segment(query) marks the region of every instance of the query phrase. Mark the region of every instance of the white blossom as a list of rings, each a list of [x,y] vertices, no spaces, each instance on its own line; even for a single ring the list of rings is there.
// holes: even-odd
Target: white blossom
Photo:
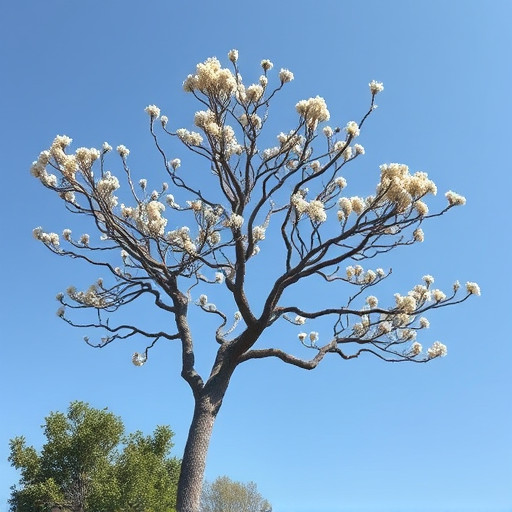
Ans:
[[[422,351],[422,345],[418,342],[414,342],[411,346],[411,347],[410,351],[412,356],[416,356],[420,354]]]
[[[380,334],[387,334],[391,332],[392,328],[392,327],[391,323],[387,321],[382,321],[384,322],[380,322],[378,326],[378,330]]]
[[[378,303],[378,299],[374,296],[368,296],[366,299],[367,304],[371,307],[369,308],[373,308],[377,307]]]
[[[466,282],[466,289],[469,294],[480,296],[481,292],[480,293],[480,288],[478,284],[474,282]]]
[[[352,210],[357,214],[359,215],[364,211],[365,205],[365,201],[360,197],[355,196],[350,198],[351,206]]]
[[[230,217],[227,221],[223,222],[226,227],[230,227],[236,229],[240,229],[242,226],[244,222],[244,218],[236,213],[232,213]]]
[[[129,154],[131,152],[123,145],[118,145],[116,149],[119,154],[122,158],[126,158]]]
[[[199,146],[202,144],[203,140],[202,136],[198,133],[181,128],[176,131],[176,134],[181,141],[186,144],[192,146]]]
[[[347,146],[344,150],[342,154],[345,161],[348,161],[353,155],[353,150],[351,146]]]
[[[351,121],[347,123],[346,128],[345,128],[349,136],[356,137],[360,134],[360,132],[358,124],[354,121]]]
[[[341,210],[347,218],[352,212],[352,202],[349,198],[343,197],[338,200],[338,204]]]
[[[396,307],[398,311],[408,314],[414,313],[417,307],[417,302],[415,298],[410,295],[405,296],[401,296],[401,295],[397,293],[393,296],[395,297]]]
[[[365,154],[365,150],[363,146],[359,144],[355,144],[354,147],[354,148],[356,155],[363,155]]]
[[[235,63],[238,59],[238,50],[234,49],[231,49],[228,54],[228,58],[231,62]]]
[[[252,233],[254,242],[257,242],[265,239],[265,235],[266,229],[262,226],[255,226],[253,229]]]
[[[270,60],[266,59],[265,59],[261,61],[261,67],[262,67],[264,71],[268,71],[272,69],[273,68],[273,64]]]
[[[333,129],[329,126],[325,126],[323,129],[323,132],[326,137],[332,137],[333,133]]]
[[[420,216],[424,216],[427,215],[429,210],[427,204],[420,200],[418,200],[414,202],[414,207]]]
[[[282,84],[290,82],[294,79],[294,74],[290,71],[287,69],[281,69],[279,74],[279,78]]]
[[[430,323],[427,318],[423,317],[420,317],[419,322],[421,328],[428,328],[430,327]]]
[[[120,184],[118,179],[107,170],[103,176],[96,184],[96,189],[99,196],[112,208],[117,205],[117,197],[113,195],[114,191],[120,188]]]
[[[208,240],[208,242],[212,245],[216,245],[220,243],[221,239],[221,236],[219,231],[214,231],[209,235]]]
[[[205,94],[224,99],[228,98],[234,94],[237,88],[237,80],[231,71],[226,68],[222,68],[218,58],[212,57],[197,65],[195,75],[188,75],[182,86],[186,92],[192,92],[197,90]]]
[[[465,197],[454,192],[450,190],[451,191],[449,191],[445,193],[445,198],[446,197],[450,206],[463,205],[467,204],[466,203],[466,199]]]
[[[311,221],[320,223],[325,222],[327,218],[327,214],[326,214],[324,205],[321,201],[317,200],[312,200],[309,204],[306,211],[307,214],[311,220]]]
[[[421,228],[417,228],[413,233],[413,239],[418,242],[423,242],[424,240],[424,233],[422,229]]]
[[[137,352],[135,352],[132,357],[132,363],[136,366],[142,366],[146,361],[146,356]]]
[[[427,284],[425,285],[429,286],[434,283],[434,277],[430,275],[424,275],[422,278],[422,280]]]
[[[260,100],[263,95],[264,91],[263,87],[259,84],[253,84],[246,88],[246,96],[247,100],[256,103]]]
[[[384,90],[384,87],[382,82],[378,82],[374,80],[372,80],[369,84],[370,90],[372,95],[375,95]]]
[[[159,108],[155,105],[150,105],[145,108],[145,112],[149,115],[152,120],[157,119],[160,115],[160,108]]]
[[[447,347],[443,344],[438,341],[437,341],[433,343],[433,344],[427,351],[429,358],[442,357],[446,356],[447,352]]]
[[[432,297],[435,302],[440,302],[445,300],[446,299],[446,295],[440,290],[439,289],[435,289],[431,291]]]
[[[296,105],[296,109],[299,115],[303,117],[308,127],[313,130],[316,129],[318,123],[320,122],[329,120],[330,116],[325,100],[319,96],[306,100],[301,100]]]
[[[363,282],[366,284],[372,283],[377,277],[376,273],[372,270],[367,270],[365,274],[364,275]]]

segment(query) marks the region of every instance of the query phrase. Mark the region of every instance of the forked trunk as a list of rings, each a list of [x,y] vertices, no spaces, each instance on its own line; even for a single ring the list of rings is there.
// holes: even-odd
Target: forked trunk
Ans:
[[[216,416],[223,398],[212,400],[211,394],[196,398],[194,413],[183,457],[177,495],[177,512],[199,512],[206,460],[209,444]]]

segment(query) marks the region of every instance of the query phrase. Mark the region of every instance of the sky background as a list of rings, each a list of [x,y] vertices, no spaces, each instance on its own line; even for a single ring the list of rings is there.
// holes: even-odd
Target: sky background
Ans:
[[[107,407],[123,418],[128,431],[140,429],[149,434],[157,424],[169,424],[175,432],[175,455],[182,455],[193,405],[190,392],[179,376],[179,354],[174,345],[161,343],[143,368],[133,367],[130,354],[145,347],[137,340],[95,351],[81,341],[84,334],[57,319],[55,295],[71,284],[85,286],[101,276],[81,264],[55,257],[31,236],[36,225],[52,232],[75,226],[60,202],[28,173],[30,164],[58,133],[74,137],[74,146],[127,145],[133,170],[158,184],[164,178],[147,129],[146,104],[157,104],[176,127],[191,127],[197,105],[181,89],[182,80],[209,56],[217,56],[227,65],[227,51],[238,48],[243,77],[257,79],[261,58],[294,71],[295,79],[283,93],[274,112],[276,132],[293,127],[295,102],[319,94],[327,100],[333,126],[361,117],[369,103],[368,82],[375,79],[385,83],[375,111],[359,138],[367,153],[351,170],[363,196],[373,193],[381,162],[404,162],[414,170],[426,170],[441,191],[430,208],[444,205],[444,190],[453,189],[467,197],[467,205],[423,226],[427,240],[374,264],[393,268],[390,292],[405,293],[427,273],[434,275],[437,286],[449,290],[454,280],[479,282],[483,296],[430,315],[431,327],[420,340],[425,346],[438,339],[448,345],[448,357],[425,365],[391,365],[369,357],[347,362],[327,360],[311,373],[273,361],[255,361],[242,366],[234,375],[216,424],[208,457],[207,479],[223,475],[242,481],[253,480],[277,512],[503,512],[512,510],[511,341],[508,302],[510,287],[510,191],[512,186],[510,157],[511,3],[507,1],[383,1],[257,2],[69,0],[1,2],[0,24],[2,80],[0,149],[3,156],[3,175],[9,178],[1,205],[3,287],[1,388],[4,414],[0,424],[0,511],[6,510],[9,488],[18,477],[7,461],[9,439],[20,434],[38,448],[44,441],[40,427],[49,411],[65,410],[71,400],[83,400],[98,408]],[[205,321],[196,325],[204,370],[213,343]],[[202,162],[196,161],[189,173],[209,172]],[[141,308],[136,314],[151,320],[152,310]],[[293,344],[297,335],[285,331]],[[273,255],[271,243],[262,249]]]

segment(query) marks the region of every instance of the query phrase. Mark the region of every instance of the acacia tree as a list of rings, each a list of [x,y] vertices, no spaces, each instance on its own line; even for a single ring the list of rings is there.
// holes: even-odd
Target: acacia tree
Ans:
[[[213,482],[205,482],[203,489],[201,500],[201,512],[271,512],[272,508],[270,504],[257,490],[257,485],[253,482],[244,483],[235,481],[226,476],[216,478]]]
[[[364,147],[354,142],[375,107],[375,96],[384,89],[382,83],[371,81],[369,107],[359,122],[349,121],[343,128],[318,125],[331,119],[325,100],[317,96],[296,103],[297,121],[291,130],[277,134],[277,145],[269,144],[270,104],[295,75],[283,68],[274,80],[270,60],[261,61],[262,73],[257,83],[244,85],[238,66],[238,51],[228,53],[232,68],[223,68],[217,58],[209,58],[184,80],[183,89],[194,96],[202,110],[195,113],[194,122],[199,132],[173,128],[157,106],[148,105],[149,127],[168,181],[151,193],[146,178],[137,181],[128,164],[129,150],[123,145],[117,146],[125,186],[104,166],[111,146],[105,142],[101,149],[82,147],[70,152],[71,138],[60,135],[32,166],[32,174],[63,200],[68,211],[89,218],[101,237],[101,243],[87,234],[76,237],[66,228],[61,236],[36,227],[33,235],[56,255],[79,259],[110,272],[110,282],[101,279],[82,292],[73,287],[56,297],[62,303],[57,314],[72,326],[95,328],[105,333],[98,342],[85,338],[89,345],[102,348],[115,341],[135,337],[147,338],[146,349],[133,355],[133,364],[144,365],[149,351],[159,339],[179,342],[182,356],[181,375],[191,388],[195,405],[182,463],[177,505],[179,512],[198,512],[206,457],[214,422],[235,368],[250,360],[272,358],[306,370],[314,369],[328,354],[346,361],[370,354],[384,361],[422,363],[446,354],[446,346],[436,341],[425,352],[415,336],[429,325],[425,312],[464,301],[472,294],[480,294],[477,283],[468,282],[462,294],[457,281],[449,293],[433,288],[433,277],[427,276],[409,292],[380,300],[370,292],[390,276],[391,270],[364,268],[361,263],[393,250],[423,241],[422,222],[465,203],[465,198],[449,190],[446,207],[430,214],[425,198],[436,193],[436,186],[424,172],[411,173],[406,165],[394,163],[381,165],[379,180],[372,195],[364,197],[345,195],[347,166],[364,154]],[[196,342],[190,320],[191,303],[219,320],[210,340],[219,346],[208,375],[200,375],[195,366]],[[132,324],[109,322],[110,314],[142,297],[150,297],[156,307],[168,314],[173,327],[151,330]],[[281,342],[290,337],[283,331],[271,340],[263,333],[280,321],[296,327],[309,322],[322,331],[322,342],[317,330],[299,333],[295,349]],[[174,152],[177,145],[195,155],[204,165],[200,175],[201,185],[194,185]],[[333,304],[314,307],[304,299],[306,286],[332,287]],[[266,282],[258,264],[258,251],[270,239],[272,244],[274,276]],[[69,313],[75,309],[93,309],[95,321],[79,323]],[[249,301],[247,289],[255,272],[263,298]],[[209,301],[205,288],[211,287],[216,302]],[[168,216],[178,228],[166,231]],[[122,205],[114,195],[124,193]]]

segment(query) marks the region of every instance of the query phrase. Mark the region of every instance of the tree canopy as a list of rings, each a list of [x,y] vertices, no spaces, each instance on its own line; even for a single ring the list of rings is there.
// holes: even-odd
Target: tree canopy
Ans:
[[[203,489],[201,500],[201,512],[271,512],[272,508],[270,504],[257,490],[257,485],[253,482],[244,483],[232,480],[226,476],[220,476],[212,482],[205,482]]]
[[[243,82],[236,49],[228,53],[229,67],[223,67],[217,58],[206,59],[183,82],[184,91],[196,99],[200,109],[194,116],[195,130],[179,127],[155,105],[146,106],[150,130],[166,181],[149,180],[129,167],[130,151],[123,143],[117,146],[120,179],[110,169],[112,147],[106,141],[101,148],[70,148],[73,139],[59,134],[33,165],[31,173],[74,214],[89,220],[94,234],[75,235],[67,226],[60,235],[37,226],[33,236],[58,256],[81,260],[108,274],[108,280],[102,277],[82,291],[73,286],[58,295],[58,315],[70,325],[98,331],[84,339],[91,346],[103,348],[118,340],[138,339],[144,348],[133,353],[132,363],[143,366],[158,341],[179,342],[181,349],[181,373],[194,397],[194,411],[181,468],[177,505],[179,512],[198,512],[208,447],[212,429],[234,371],[246,361],[272,359],[307,370],[315,369],[326,357],[336,357],[341,363],[372,355],[388,362],[426,363],[447,354],[446,344],[435,340],[426,350],[419,339],[429,327],[428,312],[464,301],[481,292],[477,284],[469,281],[462,288],[457,280],[445,290],[434,287],[434,278],[428,274],[407,290],[393,293],[386,287],[392,271],[377,264],[380,255],[423,242],[425,222],[467,202],[464,197],[450,190],[431,212],[427,203],[438,190],[426,172],[413,172],[403,163],[384,163],[370,178],[377,183],[360,196],[361,179],[351,180],[350,168],[366,154],[358,140],[375,108],[375,98],[385,87],[373,79],[369,84],[369,101],[358,121],[338,119],[328,126],[332,116],[323,97],[317,96],[297,101],[294,125],[275,131],[272,105],[295,77],[287,68],[274,74],[271,60],[261,60],[260,76],[255,83]],[[112,321],[113,313],[145,296],[173,321],[164,328]],[[217,350],[208,373],[200,373],[196,365],[196,351],[205,338],[201,322],[191,322],[193,305],[214,324],[210,338]],[[92,322],[77,321],[76,310],[93,310]],[[193,157],[183,161],[175,156],[179,150]],[[256,298],[250,289],[257,281],[259,294]],[[264,250],[273,252],[265,261]]]
[[[173,433],[167,426],[158,426],[152,435],[144,436],[140,431],[124,436],[124,425],[120,418],[107,410],[94,409],[84,402],[72,402],[66,414],[59,412],[50,413],[43,426],[46,441],[39,453],[33,446],[27,446],[24,436],[11,439],[9,462],[22,473],[18,487],[12,486],[10,505],[12,512],[45,512],[54,506],[70,512],[93,512],[108,511],[143,512],[149,510],[157,512],[167,512],[174,510],[180,461],[170,456]]]

